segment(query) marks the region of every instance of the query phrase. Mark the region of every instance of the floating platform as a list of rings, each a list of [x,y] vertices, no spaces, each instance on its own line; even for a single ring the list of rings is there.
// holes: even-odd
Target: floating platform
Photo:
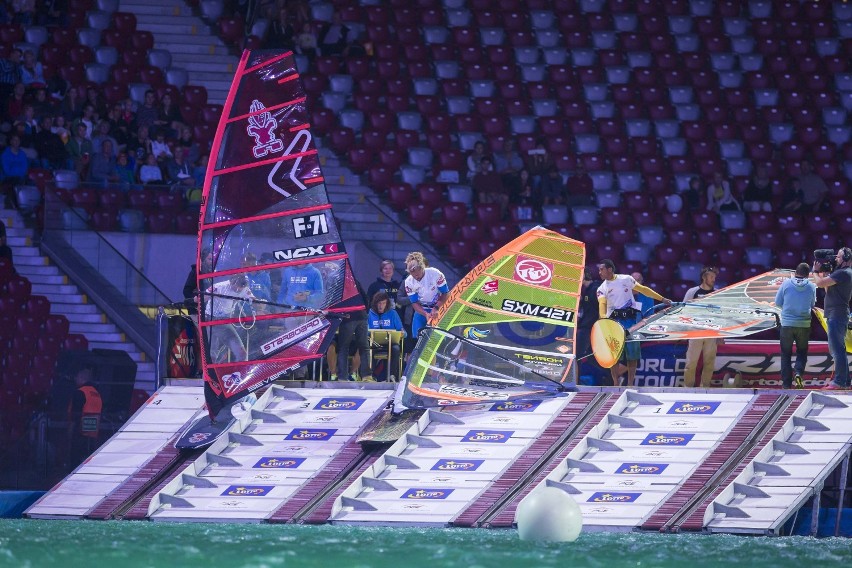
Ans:
[[[512,527],[517,504],[536,487],[547,485],[567,491],[580,504],[586,531],[692,531],[780,535],[800,511],[818,519],[822,488],[833,478],[848,479],[852,430],[852,393],[726,389],[642,389],[588,388],[551,400],[450,407],[425,411],[391,444],[359,443],[376,424],[383,423],[393,394],[392,385],[349,383],[308,383],[291,386],[271,385],[242,419],[204,452],[181,453],[174,449],[175,437],[203,411],[203,393],[199,386],[164,386],[100,449],[24,513],[31,518],[144,519],[165,522],[329,523],[402,526]]]

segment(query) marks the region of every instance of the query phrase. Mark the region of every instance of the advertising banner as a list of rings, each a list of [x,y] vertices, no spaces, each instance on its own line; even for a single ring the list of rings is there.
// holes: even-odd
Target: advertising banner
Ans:
[[[781,368],[780,345],[777,341],[759,341],[729,340],[718,346],[716,362],[711,388],[727,386],[745,388],[781,388]],[[636,386],[667,387],[682,386],[687,344],[683,342],[668,343],[664,342],[647,342],[642,344],[642,357],[637,368]],[[803,378],[805,388],[817,389],[822,387],[832,375],[833,361],[829,355],[827,343],[823,341],[812,341],[809,345],[808,361]],[[700,378],[701,366],[700,361],[697,374]],[[791,361],[795,364],[796,356],[795,352]]]

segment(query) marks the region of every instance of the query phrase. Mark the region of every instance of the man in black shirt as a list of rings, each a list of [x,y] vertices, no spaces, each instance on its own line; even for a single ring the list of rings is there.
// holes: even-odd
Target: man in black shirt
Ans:
[[[815,279],[815,284],[819,287],[825,289],[824,313],[827,324],[827,331],[829,350],[835,364],[834,378],[823,389],[828,390],[846,390],[850,388],[849,367],[845,340],[850,311],[849,303],[852,296],[852,249],[843,246],[837,253],[836,258],[837,268],[829,274],[822,272]],[[815,264],[814,271],[818,270]]]

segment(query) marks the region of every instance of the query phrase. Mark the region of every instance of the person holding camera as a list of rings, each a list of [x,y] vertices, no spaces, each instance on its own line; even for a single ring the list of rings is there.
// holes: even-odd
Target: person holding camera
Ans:
[[[597,264],[599,276],[603,281],[598,288],[596,294],[598,301],[600,318],[610,318],[619,322],[627,331],[635,323],[640,304],[636,301],[633,295],[634,291],[665,303],[671,306],[671,300],[665,298],[653,290],[636,282],[632,276],[625,274],[615,274],[615,263],[609,259],[603,259]],[[631,388],[634,384],[637,366],[641,355],[639,342],[627,340],[624,347],[624,358],[626,363],[627,377],[627,386]],[[619,386],[620,376],[623,371],[621,364],[611,367],[611,374],[614,386]]]
[[[794,277],[784,280],[776,293],[775,304],[782,310],[781,315],[780,341],[781,351],[781,375],[783,388],[788,389],[793,386],[792,369],[791,363],[793,346],[795,341],[797,355],[796,359],[795,384],[796,388],[803,388],[802,378],[807,361],[811,319],[811,312],[816,302],[816,285],[809,280],[810,268],[806,263],[800,263],[797,267]]]
[[[834,378],[825,385],[824,390],[849,390],[849,366],[846,349],[845,338],[850,315],[849,304],[852,294],[852,249],[843,246],[837,253],[832,263],[819,262],[819,257],[814,265],[814,272],[819,273],[814,282],[816,286],[825,289],[824,313],[827,324],[827,331],[829,351],[835,363]]]

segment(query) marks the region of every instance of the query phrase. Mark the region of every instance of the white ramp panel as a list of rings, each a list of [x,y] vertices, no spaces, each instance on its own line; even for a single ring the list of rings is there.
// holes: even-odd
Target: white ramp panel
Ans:
[[[571,397],[545,401],[506,403],[494,403],[427,411],[418,422],[337,499],[332,510],[331,519],[334,523],[410,526],[444,526],[450,523],[499,477],[528,447],[563,409]]]
[[[747,407],[753,394],[665,392],[643,393],[626,390],[604,419],[589,432],[543,482],[549,486],[557,487],[572,495],[583,512],[585,530],[630,530],[642,524],[695,470],[721,441]]]
[[[763,534],[778,534],[782,527],[802,506],[807,500],[821,491],[825,479],[840,463],[849,452],[852,439],[852,396],[845,394],[827,394],[812,392],[768,444],[762,449],[729,486],[725,488],[706,510],[704,520],[705,527],[712,532]]]
[[[32,518],[81,518],[88,514],[98,503],[138,471],[171,440],[178,431],[202,408],[204,401],[202,388],[193,386],[165,386],[160,389],[123,425],[121,429],[73,472],[27,510],[26,515]]]
[[[175,521],[261,522],[274,513],[309,480],[316,476],[361,429],[372,416],[386,405],[393,391],[383,390],[330,389],[291,389],[273,385],[264,393],[251,410],[205,452],[151,500],[148,514],[152,520]]]

